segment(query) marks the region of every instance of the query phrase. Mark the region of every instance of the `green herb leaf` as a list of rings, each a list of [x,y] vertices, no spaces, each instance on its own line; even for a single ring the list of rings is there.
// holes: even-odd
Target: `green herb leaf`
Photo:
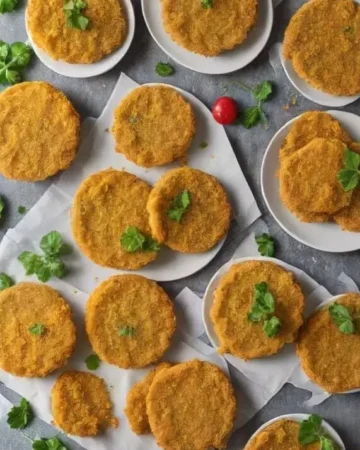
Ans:
[[[53,256],[66,255],[71,253],[73,248],[64,242],[62,237],[60,233],[56,231],[51,231],[41,239],[40,243],[40,247],[47,256]]]
[[[329,308],[329,312],[333,321],[342,333],[347,334],[355,334],[356,330],[354,321],[349,309],[342,305],[336,302],[331,304]]]
[[[1,274],[0,272],[0,291],[1,291],[10,287],[14,285],[14,282],[11,277],[9,277],[6,273],[2,272]]]
[[[5,63],[9,54],[10,50],[10,48],[8,44],[3,41],[0,40],[0,62],[1,62]]]
[[[126,325],[121,327],[120,327],[119,331],[119,335],[122,336],[130,336],[132,337],[136,335],[136,331],[135,327]]]
[[[155,70],[158,75],[162,77],[167,77],[173,75],[175,71],[174,67],[170,64],[169,63],[165,63],[159,62],[156,66]]]
[[[201,0],[201,4],[204,9],[208,9],[212,7],[213,7],[213,0]]]
[[[18,1],[19,0],[0,0],[0,14],[11,12],[16,8]]]
[[[179,222],[181,222],[183,216],[188,210],[191,204],[191,196],[189,190],[184,190],[173,198],[169,209],[167,213],[168,217],[172,220]]]
[[[261,122],[261,110],[259,106],[256,106],[245,109],[239,118],[240,122],[245,128],[249,129]]]
[[[14,85],[22,81],[22,78],[20,72],[16,70],[13,70],[7,69],[5,73],[6,78],[7,82]]]
[[[29,332],[34,335],[39,336],[44,334],[46,329],[44,325],[40,323],[36,323],[29,328]]]
[[[21,70],[29,64],[33,53],[31,47],[24,43],[20,42],[16,42],[10,45],[9,45],[2,41],[0,41],[0,84],[14,84],[20,82],[22,78]]]
[[[330,437],[322,436],[320,437],[320,441],[321,447],[320,445],[320,450],[337,450],[338,448],[338,447]]]
[[[262,256],[273,257],[275,252],[275,243],[273,238],[268,234],[265,233],[263,234],[255,237],[255,240],[258,246],[258,251]]]
[[[302,421],[300,426],[299,435],[299,441],[301,445],[307,445],[320,440],[321,429],[322,419],[319,415],[312,415],[307,419]]]
[[[26,207],[22,206],[19,206],[18,209],[18,213],[21,214],[25,214],[26,212]]]
[[[34,253],[27,251],[23,251],[18,258],[18,259],[22,264],[23,265],[26,272],[26,275],[31,275],[35,274],[39,267],[42,265],[42,261],[40,256]]]
[[[82,14],[82,10],[87,7],[87,3],[82,0],[71,0],[66,2],[63,8],[67,21],[67,26],[71,28],[76,28],[83,31],[87,30],[90,24],[90,20],[86,16]]]
[[[138,251],[147,251],[156,252],[160,251],[160,246],[158,242],[151,237],[144,235],[137,227],[133,226],[129,226],[121,236],[120,241],[122,248],[126,251],[132,253]]]
[[[203,140],[203,141],[200,142],[200,148],[204,149],[207,148],[209,144],[208,143],[208,142]]]
[[[272,92],[272,84],[268,81],[264,81],[256,86],[252,89],[252,93],[254,97],[258,102],[262,102],[268,100],[268,99]]]
[[[360,166],[360,155],[352,151],[347,148],[344,154],[344,168],[339,171],[337,175],[337,179],[338,179],[344,191],[349,191],[355,189],[359,183],[360,177],[359,164]]]
[[[281,323],[280,319],[275,316],[274,316],[270,318],[272,319],[266,320],[264,321],[263,328],[264,333],[270,338],[276,336],[280,330],[282,324]]]
[[[68,448],[56,437],[52,437],[54,438],[45,439],[47,438],[41,438],[43,439],[33,441],[32,449],[35,450],[68,450]]]
[[[31,47],[26,44],[22,42],[16,42],[10,45],[10,50],[11,54],[15,61],[12,63],[11,67],[15,66],[15,64],[17,68],[22,67],[26,67],[30,62],[32,54],[32,50]]]
[[[0,220],[2,217],[3,219],[2,214],[5,208],[5,204],[4,200],[0,197]]]
[[[273,315],[275,311],[275,299],[269,290],[267,283],[263,282],[256,284],[254,288],[254,298],[252,307],[251,311],[247,315],[249,321],[254,322],[263,322],[263,330],[265,334],[269,337],[274,337],[279,331],[282,325],[280,319]]]
[[[11,428],[16,429],[24,429],[28,424],[33,417],[33,414],[29,402],[23,397],[19,406],[15,406],[9,411],[8,415],[7,422]]]
[[[95,354],[92,354],[87,357],[85,361],[86,365],[89,370],[97,370],[100,365],[100,361],[99,357]]]

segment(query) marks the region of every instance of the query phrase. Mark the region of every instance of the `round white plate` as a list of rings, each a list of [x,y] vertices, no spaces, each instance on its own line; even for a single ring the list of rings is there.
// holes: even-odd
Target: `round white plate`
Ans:
[[[260,0],[259,5],[259,15],[257,24],[243,43],[234,49],[223,53],[215,57],[207,57],[193,53],[183,48],[174,42],[164,28],[161,13],[161,0],[142,0],[142,9],[144,18],[148,28],[152,36],[161,49],[171,57],[175,61],[181,65],[197,72],[209,74],[220,74],[229,73],[240,69],[246,66],[256,58],[265,46],[267,42],[271,32],[273,24],[273,7],[272,0]]]
[[[280,420],[290,420],[300,422],[309,418],[309,414],[301,414],[298,413],[294,414],[289,414],[280,416],[269,421],[262,425],[251,437],[246,445],[244,450],[247,450],[247,447],[255,437],[259,434],[266,428],[276,422]],[[334,428],[324,420],[322,422],[322,427],[326,432],[326,434],[332,438],[339,447],[340,450],[345,450],[345,446],[342,440]]]
[[[127,26],[127,35],[125,40],[121,46],[112,53],[101,60],[91,64],[72,64],[62,61],[58,61],[53,59],[44,51],[38,47],[36,45],[33,41],[27,24],[27,20],[25,20],[26,30],[29,41],[35,53],[42,63],[52,70],[60,75],[66,76],[72,78],[87,78],[100,75],[112,69],[126,54],[133,40],[135,29],[135,18],[133,6],[131,0],[121,0],[122,6],[125,13]]]
[[[268,208],[275,219],[282,228],[292,237],[302,243],[318,250],[337,253],[354,251],[360,249],[360,233],[345,231],[341,230],[340,226],[334,223],[308,223],[302,222],[285,207],[280,198],[279,187],[279,181],[277,175],[279,168],[279,150],[292,124],[298,118],[294,118],[283,126],[275,135],[267,147],[263,160],[261,171],[261,183],[262,193]],[[351,113],[340,111],[327,111],[343,125],[355,141],[360,141],[360,117]]]

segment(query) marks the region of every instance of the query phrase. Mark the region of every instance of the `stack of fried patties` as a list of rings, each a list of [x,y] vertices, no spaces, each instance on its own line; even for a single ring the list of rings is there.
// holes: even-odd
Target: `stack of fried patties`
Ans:
[[[346,130],[336,119],[326,112],[311,111],[301,115],[293,124],[279,151],[280,169],[279,173],[280,183],[280,197],[287,208],[299,219],[303,222],[328,222],[335,221],[343,230],[360,232],[360,190],[356,189],[345,191],[338,179],[338,174],[344,167],[345,153],[347,149],[360,154],[360,144],[353,141]]]

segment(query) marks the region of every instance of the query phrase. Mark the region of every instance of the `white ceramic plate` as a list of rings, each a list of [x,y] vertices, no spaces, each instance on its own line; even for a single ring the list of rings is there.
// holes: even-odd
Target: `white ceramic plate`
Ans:
[[[193,53],[183,48],[174,42],[164,28],[161,13],[161,0],[142,0],[142,8],[145,21],[152,36],[161,49],[171,57],[176,62],[188,68],[197,72],[209,74],[220,74],[229,73],[240,69],[246,66],[256,58],[265,46],[267,42],[271,32],[273,24],[273,7],[272,0],[260,0],[259,5],[259,15],[257,25],[249,34],[248,38],[240,45],[231,51],[225,52],[215,57],[207,57]]]
[[[252,436],[246,445],[244,450],[247,450],[248,445],[250,444],[252,440],[266,428],[276,422],[280,420],[290,420],[300,422],[309,418],[309,414],[302,414],[296,413],[298,414],[289,414],[280,416],[269,421],[262,425]],[[340,450],[345,450],[345,446],[342,440],[334,428],[324,420],[322,422],[322,426],[326,433],[328,435],[334,440],[339,447]]]
[[[112,69],[126,54],[133,40],[135,29],[135,17],[133,7],[131,0],[121,0],[122,6],[125,13],[127,25],[127,35],[123,44],[111,54],[101,60],[91,64],[72,64],[62,61],[58,61],[53,59],[44,51],[35,45],[33,41],[27,24],[27,20],[25,20],[26,29],[29,41],[35,53],[42,63],[52,70],[60,75],[66,76],[72,78],[87,78],[100,75]]]
[[[263,196],[268,207],[271,213],[280,226],[292,237],[302,243],[318,250],[336,253],[354,251],[360,249],[360,233],[350,232],[341,230],[340,226],[334,223],[308,223],[302,222],[298,219],[285,207],[280,198],[279,189],[279,181],[276,175],[279,169],[279,150],[292,124],[298,118],[294,118],[283,126],[275,135],[267,147],[263,160],[261,171],[261,184]],[[360,117],[353,114],[341,111],[327,111],[344,126],[355,141],[360,141]]]

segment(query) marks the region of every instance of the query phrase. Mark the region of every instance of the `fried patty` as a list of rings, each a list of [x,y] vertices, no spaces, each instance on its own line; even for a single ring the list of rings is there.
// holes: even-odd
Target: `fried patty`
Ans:
[[[309,378],[314,382],[330,393],[339,393],[360,388],[360,355],[359,351],[360,341],[360,325],[359,320],[356,320],[356,326],[357,330],[355,334],[348,335],[341,332],[336,325],[331,317],[328,305],[322,309],[317,311],[308,319],[300,333],[297,345],[297,353],[301,361],[302,368]],[[360,316],[360,295],[355,293],[349,293],[341,297],[337,302],[349,309],[353,315]]]
[[[258,0],[213,0],[211,7],[207,8],[203,6],[203,0],[179,0],[175,2],[172,0],[162,0],[162,16],[165,29],[172,39],[179,45],[192,52],[207,56],[215,56],[222,52],[229,50],[240,44],[247,38],[248,34],[255,25],[258,17]]]
[[[67,169],[75,158],[80,139],[80,117],[70,102],[63,93],[48,83],[42,82],[23,82],[7,89],[0,93],[0,172],[5,178],[23,181],[40,181],[54,175],[60,171]]]
[[[283,52],[285,58],[292,61],[293,66],[298,75],[317,89],[336,96],[343,95],[347,96],[360,94],[360,6],[352,0],[310,0],[303,5],[292,18],[285,33]]]
[[[27,22],[31,37],[36,45],[50,55],[53,59],[75,64],[89,64],[100,60],[111,53],[121,45],[125,40],[127,29],[124,13],[118,0],[103,0],[99,2],[95,0],[86,0],[87,7],[81,12],[91,21],[88,29],[84,31],[67,26],[67,19],[63,9],[65,3],[64,0],[29,0],[27,11]]]
[[[274,263],[261,261],[250,261],[233,265],[228,272],[221,279],[214,295],[214,300],[210,312],[210,316],[217,336],[220,342],[219,353],[229,353],[242,359],[247,360],[276,354],[287,343],[291,343],[296,339],[299,329],[303,322],[304,296],[293,274]],[[280,330],[276,336],[270,338],[264,333],[261,323],[250,322],[247,315],[251,311],[254,300],[254,293],[255,285],[262,282],[267,283],[268,289],[275,298],[275,316],[279,318],[282,324]]]
[[[145,167],[161,166],[172,162],[184,156],[189,148],[195,133],[195,116],[191,105],[173,88],[161,85],[139,87],[130,92],[120,103],[114,113],[114,120],[112,130],[115,141],[115,150],[137,165]]]
[[[160,243],[164,243],[174,250],[187,253],[197,253],[207,251],[216,245],[226,234],[230,226],[231,214],[231,207],[225,191],[216,178],[199,170],[187,167],[183,167],[169,171],[158,180],[150,194],[147,205],[151,230],[154,236]],[[184,191],[189,191],[191,202],[181,221],[172,220],[168,215],[175,198]]]
[[[26,377],[43,377],[65,365],[74,350],[76,341],[76,330],[72,318],[72,313],[70,307],[57,291],[43,284],[31,283],[21,283],[0,292],[0,367],[7,372],[17,376]],[[36,333],[33,328],[38,325],[40,332]]]
[[[165,362],[157,364],[156,368],[151,371],[140,381],[133,386],[127,394],[125,412],[131,428],[133,432],[139,435],[152,433],[150,427],[146,410],[146,398],[151,385],[156,377],[162,370],[170,368],[172,364]]]
[[[86,307],[86,330],[95,353],[104,361],[122,368],[141,368],[158,361],[169,347],[176,327],[176,319],[172,303],[163,289],[155,282],[139,275],[119,275],[110,278],[99,285],[91,294]]]
[[[303,446],[299,442],[300,423],[291,420],[281,419],[268,426],[253,438],[246,446],[244,450],[320,450],[320,444],[317,442]]]
[[[224,449],[233,427],[236,411],[236,402],[232,385],[226,375],[216,366],[207,362],[192,360],[162,371],[158,374],[151,385],[146,400],[148,417],[151,429],[159,446],[165,450],[207,450],[210,446],[219,449]]]
[[[285,159],[280,169],[280,197],[287,208],[291,211],[302,211],[316,213],[324,213],[333,214],[350,204],[352,192],[345,192],[337,178],[338,172],[343,168],[344,162],[344,154],[347,147],[344,143],[336,139],[330,139],[316,138],[304,147],[296,152],[291,156]]]
[[[118,420],[113,416],[112,409],[112,404],[104,380],[92,374],[78,371],[66,371],[56,381],[52,389],[51,396],[51,407],[55,425],[59,427],[68,434],[85,437],[98,435],[105,429],[109,427],[118,427]]]
[[[146,210],[146,205],[151,189],[150,185],[128,172],[109,169],[91,175],[82,182],[75,196],[72,208],[72,229],[75,240],[82,251],[94,262],[102,266],[130,270],[138,269],[154,260],[158,253],[154,251],[140,250],[133,252],[128,252],[122,247],[120,238],[130,225],[139,229],[141,233],[148,237],[151,236],[148,214]]]

